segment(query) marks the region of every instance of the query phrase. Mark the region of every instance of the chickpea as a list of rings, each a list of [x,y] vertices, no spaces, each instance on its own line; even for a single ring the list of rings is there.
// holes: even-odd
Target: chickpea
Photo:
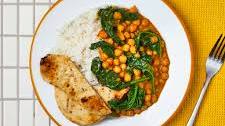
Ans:
[[[114,59],[113,64],[115,65],[119,65],[120,64],[119,59]]]
[[[145,27],[141,25],[139,25],[139,29],[140,31],[144,31]]]
[[[148,54],[146,55],[152,56],[153,54],[153,52],[151,50],[147,49],[146,53]]]
[[[166,82],[162,79],[160,79],[159,82],[160,84],[164,84]]]
[[[134,46],[135,44],[135,40],[134,39],[130,39],[129,38],[128,43],[130,46]]]
[[[113,16],[115,20],[120,20],[122,18],[122,14],[119,12],[115,12]]]
[[[164,66],[161,68],[161,71],[164,73],[168,72],[168,67]]]
[[[130,32],[134,32],[137,31],[137,25],[135,24],[131,24],[129,27]]]
[[[124,21],[122,24],[124,27],[125,29],[127,26],[127,25]]]
[[[127,66],[125,65],[127,64],[121,64],[120,66],[123,71],[125,71]]]
[[[122,50],[119,49],[115,49],[114,52],[115,56],[118,56],[122,55],[123,51],[122,53]]]
[[[153,51],[153,55],[157,55],[157,52],[155,51]]]
[[[137,69],[133,69],[133,71],[135,76],[140,76],[141,75],[141,71]]]
[[[162,57],[165,58],[167,57],[167,54],[165,53],[163,53]]]
[[[151,95],[146,95],[145,98],[145,102],[151,102]]]
[[[147,109],[148,107],[149,106],[144,106],[140,109],[143,111]]]
[[[113,65],[113,59],[112,58],[108,58],[106,61],[106,63],[107,61],[110,66]]]
[[[130,46],[128,44],[124,44],[126,45],[123,45],[123,51],[128,52],[130,50]]]
[[[141,24],[142,26],[147,27],[149,24],[149,20],[145,18],[143,20],[142,18]]]
[[[127,110],[126,115],[129,116],[133,116],[134,115],[134,111],[132,110]]]
[[[116,73],[120,73],[121,72],[121,68],[118,66],[114,66],[113,71]]]
[[[142,52],[144,52],[144,50],[145,50],[143,46],[141,46],[139,50]]]
[[[133,20],[133,24],[140,25],[140,23],[141,23],[139,19],[134,21]]]
[[[125,73],[124,77],[124,81],[127,82],[131,81],[131,75],[129,73]]]
[[[164,58],[162,62],[162,65],[166,66],[169,65],[169,61],[168,58]]]
[[[157,96],[156,95],[152,95],[151,100],[154,104],[157,100]]]
[[[132,6],[129,10],[130,13],[136,13],[138,10],[136,6]]]
[[[157,77],[160,75],[159,72],[155,72],[154,74],[156,78]]]
[[[136,47],[135,46],[131,46],[130,48],[130,52],[134,54],[136,53]]]
[[[167,80],[169,76],[167,73],[163,73],[162,72],[161,77],[163,80]]]
[[[123,33],[122,32],[118,32],[117,34],[118,36],[121,40],[125,40],[125,37]]]
[[[128,32],[124,32],[124,34],[125,38],[129,39],[130,38],[130,34]]]
[[[154,61],[153,65],[156,66],[160,65],[160,61],[157,57]]]
[[[120,113],[120,115],[123,115],[121,116],[126,115],[126,111],[124,110],[123,109]]]
[[[126,25],[130,25],[132,23],[129,21],[125,21]]]
[[[134,79],[137,80],[141,78],[140,76],[135,76]]]
[[[148,83],[145,83],[145,90],[150,89],[151,89],[151,85],[148,81]]]
[[[127,59],[128,58],[124,55],[121,55],[119,58],[120,63],[126,63]]]
[[[105,69],[109,67],[109,63],[107,62],[103,62],[102,65],[103,68]]]
[[[134,33],[130,33],[131,38],[133,39],[135,36],[135,34]]]
[[[104,30],[100,30],[102,31],[99,31],[98,35],[96,35],[100,38],[105,39],[109,36],[107,34]]]
[[[123,25],[119,24],[117,26],[118,31],[120,32],[124,31],[125,27]]]
[[[146,85],[142,82],[141,82],[138,84],[140,88],[144,88],[144,85]]]
[[[112,38],[108,38],[110,39],[105,39],[105,43],[106,42],[112,45],[114,43]]]
[[[100,57],[102,60],[103,61],[107,60],[108,57],[107,54],[103,53],[99,55],[101,56]]]
[[[158,72],[159,71],[158,67],[154,67],[153,70],[154,68],[154,72]]]
[[[156,78],[154,83],[156,86],[160,83],[159,82]]]
[[[151,89],[147,89],[146,92],[146,94],[150,95],[151,93]]]
[[[153,36],[150,38],[152,43],[154,43],[158,42],[158,37],[157,36]]]
[[[140,53],[136,53],[134,56],[137,58],[140,58]]]
[[[146,107],[147,106],[151,106],[151,101],[147,102],[145,102]]]
[[[122,78],[124,77],[125,73],[124,71],[123,71],[119,73],[119,77]]]
[[[141,109],[135,109],[134,112],[136,114],[140,114],[142,112]]]

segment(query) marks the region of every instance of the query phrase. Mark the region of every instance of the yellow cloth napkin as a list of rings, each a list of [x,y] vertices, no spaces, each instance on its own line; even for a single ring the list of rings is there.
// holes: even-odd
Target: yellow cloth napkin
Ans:
[[[192,46],[194,51],[194,77],[189,91],[186,99],[180,110],[172,120],[165,125],[172,126],[184,126],[188,120],[191,114],[195,104],[199,95],[205,79],[205,62],[208,55],[215,42],[221,33],[225,34],[225,0],[163,0],[170,6],[174,8],[176,12],[183,21],[189,32]],[[196,121],[196,126],[225,126],[225,64],[219,73],[212,81],[205,96],[205,98],[202,104],[198,115]]]

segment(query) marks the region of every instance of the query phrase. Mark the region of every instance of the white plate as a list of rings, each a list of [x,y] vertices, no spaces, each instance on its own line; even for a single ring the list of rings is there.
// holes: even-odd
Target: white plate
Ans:
[[[76,125],[65,118],[60,111],[57,106],[55,99],[54,92],[54,88],[50,86],[43,81],[40,73],[40,59],[46,55],[55,45],[58,32],[57,29],[59,29],[66,23],[70,21],[80,14],[90,9],[100,7],[107,4],[110,5],[118,5],[128,7],[136,5],[142,14],[149,18],[159,31],[166,43],[169,57],[171,62],[170,67],[169,76],[170,76],[165,86],[157,103],[152,106],[147,110],[137,116],[124,118],[120,118],[112,120],[108,119],[96,125],[107,126],[129,126],[134,126],[159,125],[163,124],[175,113],[185,96],[189,83],[191,77],[192,65],[191,49],[189,43],[187,35],[180,21],[173,12],[163,1],[155,0],[78,0],[66,0],[64,1],[59,1],[49,10],[41,21],[39,25],[33,38],[33,42],[30,57],[30,62],[31,76],[34,88],[39,101],[45,110],[54,121],[58,124],[65,126],[72,126]]]

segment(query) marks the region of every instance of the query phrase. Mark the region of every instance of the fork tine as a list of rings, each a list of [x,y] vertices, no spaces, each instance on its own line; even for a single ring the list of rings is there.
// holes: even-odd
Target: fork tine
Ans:
[[[221,51],[221,48],[223,44],[225,38],[224,36],[218,47],[217,46],[217,50],[215,54],[215,58],[220,59],[220,55],[223,51],[223,48]]]
[[[219,43],[221,39],[223,34],[221,34],[216,43],[211,51],[209,55],[211,57],[213,57],[213,53],[215,52],[216,48]]]
[[[223,52],[225,52],[224,50],[225,46],[224,39],[225,41],[225,37],[224,37],[221,43],[223,46],[218,56],[219,59],[222,60]]]
[[[223,62],[225,61],[225,52],[222,59],[222,63]]]

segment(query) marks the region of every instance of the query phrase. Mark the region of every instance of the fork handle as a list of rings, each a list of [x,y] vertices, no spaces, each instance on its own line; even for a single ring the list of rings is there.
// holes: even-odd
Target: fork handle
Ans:
[[[205,83],[203,87],[200,95],[194,109],[190,118],[187,124],[187,126],[193,126],[193,125],[195,121],[195,119],[198,113],[199,109],[200,106],[204,97],[205,93],[207,90],[209,84],[212,78],[212,77],[207,75],[207,77]]]

